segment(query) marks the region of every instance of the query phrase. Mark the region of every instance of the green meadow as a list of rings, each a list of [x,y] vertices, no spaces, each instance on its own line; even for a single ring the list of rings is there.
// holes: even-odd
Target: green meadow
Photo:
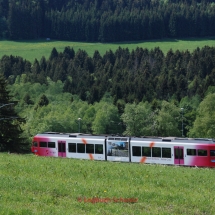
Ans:
[[[0,153],[0,214],[24,214],[29,215],[34,214],[55,215],[88,214],[92,215],[99,214],[107,215],[112,214],[130,215],[137,214],[198,214],[215,214],[215,199],[214,192],[215,188],[214,177],[214,169],[206,168],[197,168],[157,165],[152,165],[132,163],[126,163],[84,160],[62,158],[40,157],[29,154],[23,155]]]
[[[24,41],[0,41],[0,57],[7,55],[20,56],[32,62],[36,59],[40,60],[42,56],[49,57],[52,50],[54,46],[58,51],[58,52],[62,52],[66,46],[72,47],[76,51],[80,49],[84,50],[92,57],[95,51],[98,50],[102,56],[104,55],[107,50],[115,51],[119,46],[122,48],[128,48],[130,51],[139,47],[146,48],[150,50],[156,48],[154,47],[159,47],[166,54],[171,48],[173,51],[180,50],[180,51],[187,50],[192,51],[198,47],[201,48],[205,46],[215,46],[215,38],[191,38],[182,40],[172,39],[159,40],[147,41],[133,42],[115,43],[90,43],[82,42],[60,41],[53,41],[55,40],[48,41],[44,40]]]

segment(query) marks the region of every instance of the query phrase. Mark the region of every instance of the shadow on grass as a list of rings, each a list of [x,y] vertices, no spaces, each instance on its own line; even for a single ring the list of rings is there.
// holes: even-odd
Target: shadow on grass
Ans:
[[[39,39],[35,40],[0,40],[0,41],[4,42],[3,41],[13,42],[22,43],[47,43],[58,42],[58,40],[50,40],[42,39]]]
[[[196,42],[200,41],[211,40],[215,40],[215,37],[203,37],[199,38],[193,37],[189,37],[191,38],[166,38],[153,40],[149,40],[131,41],[113,42],[93,42],[79,41],[75,41],[59,40],[55,40],[53,39],[47,40],[47,38],[34,40],[0,40],[1,41],[11,41],[19,43],[47,43],[60,42],[58,41],[65,42],[71,42],[84,43],[89,44],[87,43],[92,43],[109,44],[119,45],[130,44],[135,44],[146,43],[151,42],[149,43],[158,42],[171,42],[188,41],[196,41]]]
[[[105,43],[102,44],[114,44],[118,45],[131,44],[135,44],[146,43],[151,42],[149,43],[158,42],[171,42],[175,43],[173,42],[187,41],[185,42],[189,41],[193,41],[191,42],[197,41],[195,42],[210,40],[215,40],[215,37],[204,37],[198,38],[193,37],[189,38],[177,38],[179,39],[173,38],[166,38],[153,40],[149,40],[133,41],[127,41],[119,42]]]

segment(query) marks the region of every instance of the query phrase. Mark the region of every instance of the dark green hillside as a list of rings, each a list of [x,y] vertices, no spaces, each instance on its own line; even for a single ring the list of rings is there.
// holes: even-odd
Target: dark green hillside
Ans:
[[[26,39],[24,40],[43,38],[48,38],[60,40],[105,42],[128,41],[134,41],[154,39],[215,36],[215,7],[214,0],[207,1],[203,0],[150,0],[85,0],[78,1],[74,0],[55,1],[53,0],[41,0],[37,1],[27,0],[0,0],[0,34],[1,38],[15,40]]]

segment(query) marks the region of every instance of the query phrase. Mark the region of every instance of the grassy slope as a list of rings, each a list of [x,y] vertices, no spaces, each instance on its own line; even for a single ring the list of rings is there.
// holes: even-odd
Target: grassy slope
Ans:
[[[31,155],[19,155],[0,153],[0,207],[1,209],[0,214],[60,214],[154,214],[212,214],[215,212],[214,195],[214,169],[200,168],[177,167],[160,165],[154,165],[93,161],[44,157],[38,157]],[[138,199],[137,203],[116,203],[112,202],[104,203],[87,203],[82,199],[90,199],[96,196],[102,198],[121,198],[123,199],[134,198]],[[83,200],[80,202],[76,199],[79,197]]]
[[[52,49],[54,46],[59,52],[63,51],[66,46],[73,47],[76,52],[79,49],[85,50],[91,57],[97,49],[102,56],[107,50],[111,50],[115,51],[119,46],[123,48],[129,48],[129,50],[136,49],[136,47],[148,48],[150,50],[156,47],[160,47],[163,52],[166,53],[171,49],[176,50],[187,50],[192,51],[198,47],[200,48],[206,46],[204,45],[211,46],[215,46],[215,38],[194,38],[192,39],[177,40],[173,39],[159,40],[139,42],[117,43],[90,43],[78,42],[56,41],[48,41],[44,40],[34,41],[18,41],[20,42],[12,41],[0,41],[0,58],[4,55],[9,55],[20,56],[24,58],[33,62],[36,57],[39,61],[42,56],[49,57]]]

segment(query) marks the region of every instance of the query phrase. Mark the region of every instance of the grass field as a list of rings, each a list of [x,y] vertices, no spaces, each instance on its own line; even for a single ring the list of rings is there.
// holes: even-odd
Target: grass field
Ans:
[[[32,155],[18,155],[14,154],[0,153],[0,214],[24,214],[28,215],[33,214],[55,215],[84,214],[101,214],[105,215],[114,214],[154,214],[215,214],[215,199],[214,192],[215,188],[214,179],[214,169],[202,168],[176,167],[172,166],[139,164],[98,161],[79,160],[62,158],[40,157]],[[93,198],[103,202],[92,202]]]
[[[84,50],[92,57],[95,51],[98,50],[102,56],[104,55],[107,50],[115,51],[119,46],[123,48],[127,48],[131,51],[132,49],[136,49],[138,47],[146,48],[150,50],[156,47],[160,47],[165,54],[171,49],[174,51],[179,50],[187,50],[192,51],[198,47],[201,48],[205,46],[215,46],[215,38],[193,38],[189,39],[178,40],[174,39],[158,40],[151,41],[116,43],[88,43],[80,42],[58,41],[48,41],[44,40],[24,41],[0,41],[0,58],[4,55],[9,55],[20,56],[32,62],[36,59],[40,60],[42,56],[49,57],[52,50],[54,46],[58,51],[58,52],[62,52],[66,46],[72,47],[76,51],[80,49]]]

